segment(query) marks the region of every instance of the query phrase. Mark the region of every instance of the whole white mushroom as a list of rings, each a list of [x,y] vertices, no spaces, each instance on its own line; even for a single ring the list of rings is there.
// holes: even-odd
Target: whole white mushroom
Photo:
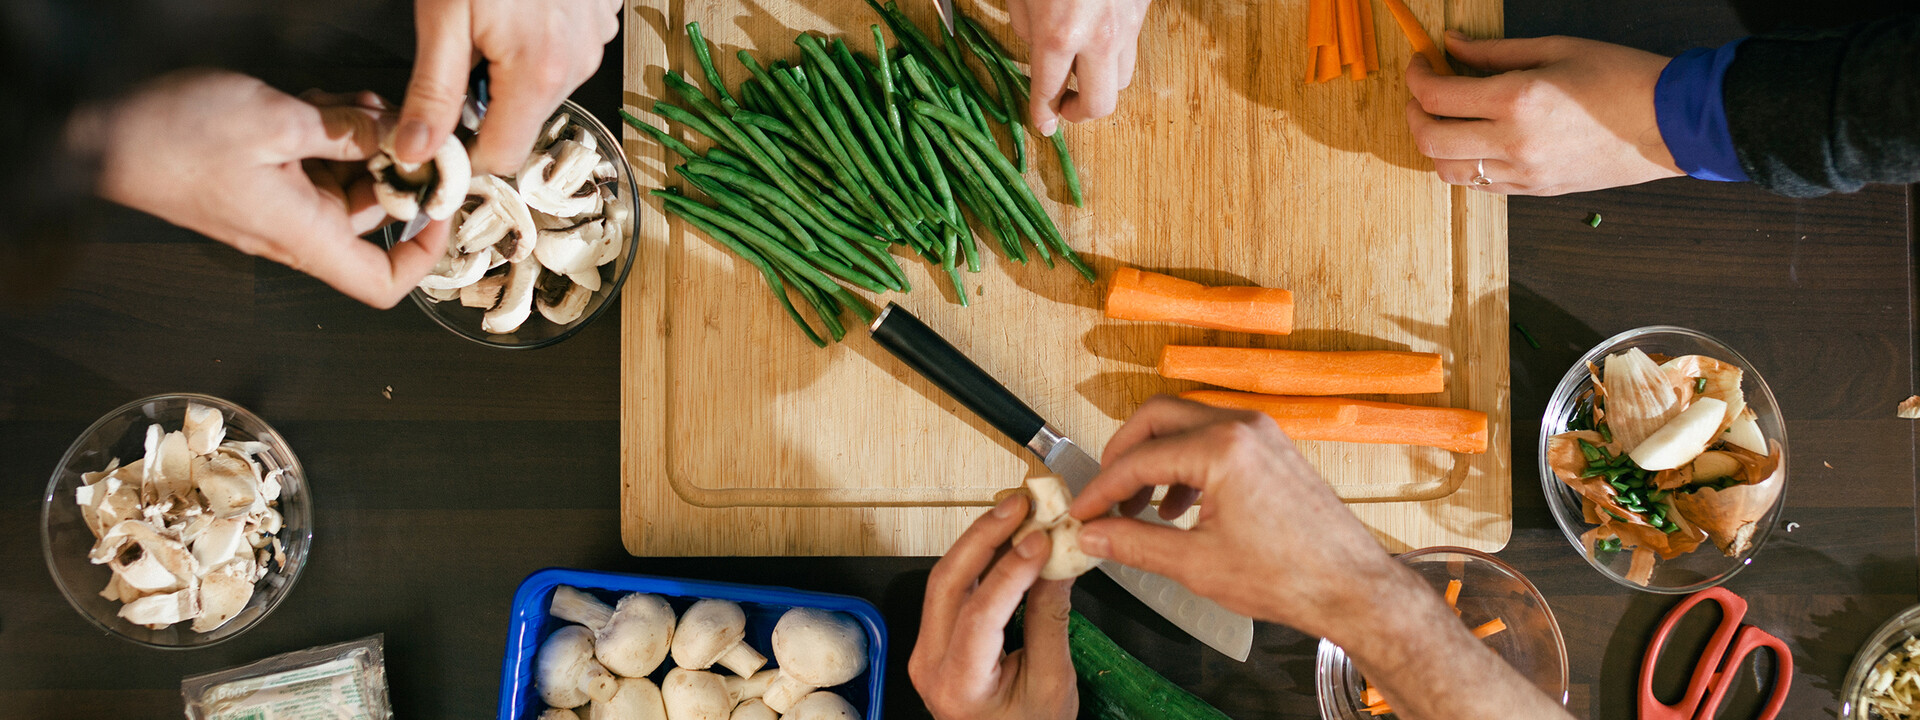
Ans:
[[[851,681],[865,669],[868,661],[866,632],[852,617],[841,613],[813,608],[793,608],[781,617],[772,633],[772,647],[780,671],[761,698],[772,708],[784,716],[804,696],[815,689],[835,686]]]
[[[617,689],[617,679],[594,659],[592,633],[581,625],[569,625],[556,631],[542,644],[537,653],[535,679],[537,688],[544,702],[557,708],[575,708],[593,701],[610,699]]]
[[[720,676],[706,671],[676,668],[669,671],[660,687],[668,720],[728,720],[733,707]]]
[[[673,636],[671,656],[675,664],[682,668],[705,670],[717,663],[741,677],[753,676],[766,662],[766,658],[745,642],[745,615],[738,603],[717,599],[704,599],[695,603],[683,613]]]
[[[825,691],[816,691],[806,695],[799,700],[782,716],[784,720],[861,720],[861,714],[847,701],[837,694]]]

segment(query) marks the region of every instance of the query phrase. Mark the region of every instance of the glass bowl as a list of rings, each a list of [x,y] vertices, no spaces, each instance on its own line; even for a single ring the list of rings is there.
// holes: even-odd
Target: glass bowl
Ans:
[[[641,215],[647,209],[640,197],[630,164],[623,151],[605,153],[616,168],[617,177],[614,181],[631,207],[631,229],[616,260],[598,267],[603,285],[588,301],[586,309],[573,322],[562,325],[549,321],[536,310],[515,332],[507,334],[488,333],[481,328],[484,310],[465,306],[456,300],[436,301],[417,287],[409,294],[413,301],[431,320],[457,335],[490,347],[509,349],[531,349],[549,346],[567,339],[594,321],[611,308],[629,274],[639,246]],[[582,106],[568,99],[552,116],[568,115],[575,126],[584,127],[595,139],[599,148],[622,149],[621,139]],[[401,225],[396,223],[383,228],[383,242],[390,249],[397,239]]]
[[[235,637],[261,621],[288,596],[308,558],[312,536],[311,499],[303,469],[283,438],[260,418],[238,405],[210,396],[194,394],[166,394],[137,400],[111,411],[88,427],[65,453],[53,473],[43,498],[41,533],[46,564],[60,590],[73,608],[99,629],[140,645],[164,649],[186,649],[210,646]],[[193,633],[185,621],[158,631],[131,623],[117,616],[121,603],[100,596],[112,575],[107,566],[89,563],[88,552],[96,542],[75,501],[75,490],[83,484],[81,474],[103,470],[116,457],[124,464],[143,457],[146,428],[156,423],[169,430],[181,429],[189,402],[216,408],[224,415],[228,439],[263,442],[268,448],[257,457],[266,471],[283,469],[278,509],[284,521],[280,535],[286,562],[273,568],[258,582],[245,608],[227,623],[209,633]]]
[[[1442,595],[1450,580],[1463,581],[1456,607],[1461,610],[1461,621],[1471,628],[1497,618],[1505,622],[1508,629],[1485,638],[1484,642],[1517,671],[1559,704],[1566,704],[1569,683],[1568,664],[1564,639],[1552,610],[1533,584],[1515,569],[1491,555],[1473,549],[1440,546],[1411,551],[1398,558]],[[1362,697],[1366,683],[1342,648],[1322,638],[1319,644],[1316,661],[1316,688],[1321,717],[1327,720],[1374,720],[1394,717],[1391,713],[1375,716],[1366,712]]]
[[[1895,615],[1878,628],[1863,645],[1850,666],[1839,695],[1841,703],[1838,716],[1842,720],[1874,720],[1880,716],[1863,703],[1866,698],[1865,686],[1869,672],[1890,650],[1920,635],[1920,604],[1908,608]]]
[[[1614,581],[1633,589],[1666,594],[1689,594],[1722,584],[1748,565],[1769,536],[1779,517],[1779,500],[1759,522],[1746,551],[1730,558],[1708,542],[1693,552],[1655,562],[1651,578],[1643,585],[1627,579],[1632,553],[1624,551],[1588,556],[1579,537],[1593,526],[1585,522],[1579,493],[1556,477],[1547,463],[1547,443],[1550,436],[1564,432],[1579,407],[1579,399],[1593,387],[1587,363],[1603,368],[1606,356],[1636,347],[1647,353],[1671,356],[1705,355],[1741,368],[1747,406],[1753,410],[1762,433],[1769,441],[1778,442],[1782,455],[1778,478],[1782,485],[1780,497],[1784,498],[1790,457],[1784,424],[1775,398],[1763,378],[1748,360],[1717,339],[1690,329],[1673,326],[1648,326],[1621,333],[1596,345],[1569,369],[1551,396],[1542,419],[1538,448],[1542,490],[1567,541],[1596,569]]]

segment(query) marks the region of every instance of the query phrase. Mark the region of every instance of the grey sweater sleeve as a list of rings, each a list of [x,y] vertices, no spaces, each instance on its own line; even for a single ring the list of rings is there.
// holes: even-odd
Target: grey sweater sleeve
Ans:
[[[1729,128],[1740,164],[1751,180],[1785,196],[1806,197],[1859,190],[1866,183],[1920,183],[1920,14],[1908,14],[1858,24],[1839,29],[1796,34],[1752,37],[1741,45],[1723,80],[1723,97]]]

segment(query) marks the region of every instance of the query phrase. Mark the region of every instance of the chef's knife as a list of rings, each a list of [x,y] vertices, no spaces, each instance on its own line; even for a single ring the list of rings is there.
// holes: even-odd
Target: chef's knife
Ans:
[[[928,326],[896,304],[889,304],[869,328],[876,342],[1015,441],[1025,445],[1077,495],[1100,470],[1098,462]],[[1253,629],[1251,619],[1228,610],[1165,577],[1104,560],[1099,567],[1123,587],[1185,631],[1228,656],[1244,662],[1250,653]],[[1153,512],[1142,512],[1137,519],[1168,525]]]
[[[484,116],[488,99],[488,79],[486,62],[482,61],[470,74],[470,90],[461,108],[460,126],[471,132],[477,131],[481,120]],[[404,226],[398,241],[402,243],[409,241],[418,235],[432,220],[423,212],[417,212]]]
[[[953,41],[956,33],[954,0],[935,0],[935,4],[945,32],[949,42]]]

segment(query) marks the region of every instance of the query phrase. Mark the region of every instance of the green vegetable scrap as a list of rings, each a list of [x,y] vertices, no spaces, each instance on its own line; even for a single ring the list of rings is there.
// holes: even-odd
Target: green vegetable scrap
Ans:
[[[1585,223],[1591,227],[1596,228],[1602,223],[1602,215],[1596,212],[1591,214],[1585,219]]]
[[[1051,268],[1057,255],[1091,282],[1096,276],[1067,241],[1024,178],[1027,160],[1024,99],[1030,82],[1004,49],[971,19],[961,18],[960,35],[938,46],[893,4],[867,1],[901,46],[889,48],[881,24],[870,25],[874,56],[859,54],[844,39],[798,35],[799,57],[765,66],[746,50],[736,56],[752,77],[729,92],[697,22],[685,26],[706,89],[680,74],[666,73],[663,81],[680,103],[654,102],[652,112],[708,140],[704,154],[689,142],[623,111],[623,120],[683,159],[673,170],[710,202],[702,202],[675,189],[654,192],[668,211],[759,270],[795,324],[818,346],[845,336],[844,312],[870,320],[873,310],[847,286],[875,292],[912,290],[892,250],[896,245],[932,264],[952,284],[959,304],[969,304],[964,274],[982,271],[975,223],[1012,262],[1027,263],[1030,248]],[[1083,204],[1082,189],[1061,131],[1052,137],[1066,185],[1076,205]],[[795,309],[793,295],[812,307],[822,334]],[[963,46],[989,74],[984,84],[962,54]]]

